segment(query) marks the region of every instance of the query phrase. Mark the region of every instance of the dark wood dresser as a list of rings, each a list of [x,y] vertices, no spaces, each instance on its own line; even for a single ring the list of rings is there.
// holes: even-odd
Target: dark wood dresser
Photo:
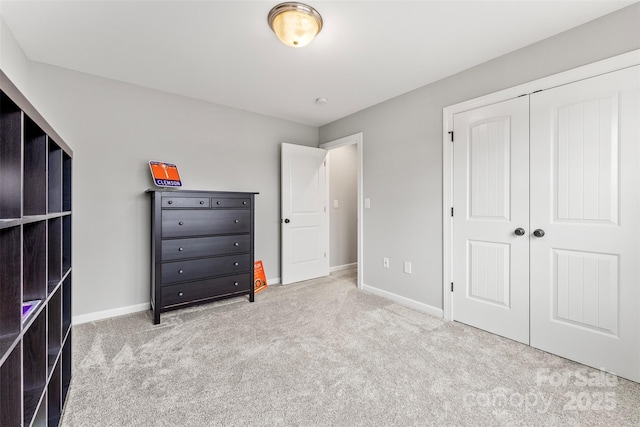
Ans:
[[[243,295],[249,295],[249,301],[254,302],[253,272],[254,268],[254,202],[256,193],[236,192],[172,190],[174,191],[157,191],[149,190],[151,197],[151,303],[155,325],[160,323],[160,313],[194,304]]]

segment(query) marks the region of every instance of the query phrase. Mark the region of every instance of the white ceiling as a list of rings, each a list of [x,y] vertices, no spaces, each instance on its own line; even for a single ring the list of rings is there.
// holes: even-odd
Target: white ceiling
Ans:
[[[308,47],[296,49],[287,47],[278,41],[267,25],[267,13],[279,1],[152,1],[58,1],[1,0],[0,11],[3,19],[28,57],[32,60],[306,124],[319,126],[594,19],[631,4],[636,1],[343,1],[306,0],[323,15],[324,29]],[[315,104],[317,97],[328,98],[326,105]]]

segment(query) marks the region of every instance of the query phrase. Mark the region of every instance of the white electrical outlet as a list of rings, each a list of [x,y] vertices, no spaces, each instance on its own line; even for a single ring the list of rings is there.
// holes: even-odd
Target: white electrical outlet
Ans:
[[[333,201],[333,207],[337,209],[338,207],[339,209],[339,202],[337,199]]]
[[[408,261],[405,261],[404,264],[404,272],[408,274],[411,274],[412,270],[412,263]]]
[[[385,257],[384,259],[383,257],[383,267],[386,268],[390,268],[390,265],[389,258]]]
[[[368,209],[369,207],[370,209],[371,203],[370,198],[365,198],[364,201],[364,207]]]

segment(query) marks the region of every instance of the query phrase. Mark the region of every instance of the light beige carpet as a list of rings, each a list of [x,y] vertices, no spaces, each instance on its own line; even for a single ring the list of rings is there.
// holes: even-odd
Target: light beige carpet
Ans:
[[[153,326],[148,312],[74,326],[74,374],[62,426],[492,426],[557,425],[568,426],[640,426],[640,385],[615,377],[459,323],[443,321],[356,289],[354,271],[345,271],[325,278],[287,286],[273,286],[256,295],[256,302],[251,305],[245,297],[164,314],[160,325]]]

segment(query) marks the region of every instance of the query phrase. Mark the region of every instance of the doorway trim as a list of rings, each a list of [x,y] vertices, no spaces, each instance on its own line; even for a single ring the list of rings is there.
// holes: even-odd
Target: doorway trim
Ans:
[[[452,218],[453,200],[453,145],[452,141],[453,123],[453,118],[455,114],[525,95],[528,95],[536,91],[548,89],[636,65],[640,65],[640,49],[633,51],[529,82],[477,98],[469,100],[443,108],[443,132],[442,136],[443,156],[443,286],[443,316],[445,320],[453,320],[451,291],[453,272],[453,222]]]
[[[329,150],[344,146],[356,144],[356,153],[357,172],[357,288],[363,290],[364,271],[363,266],[363,240],[364,236],[363,225],[363,133],[361,132],[347,136],[331,141],[319,145],[319,148]],[[329,173],[327,173],[327,179],[329,179]],[[329,205],[327,200],[327,207]]]

